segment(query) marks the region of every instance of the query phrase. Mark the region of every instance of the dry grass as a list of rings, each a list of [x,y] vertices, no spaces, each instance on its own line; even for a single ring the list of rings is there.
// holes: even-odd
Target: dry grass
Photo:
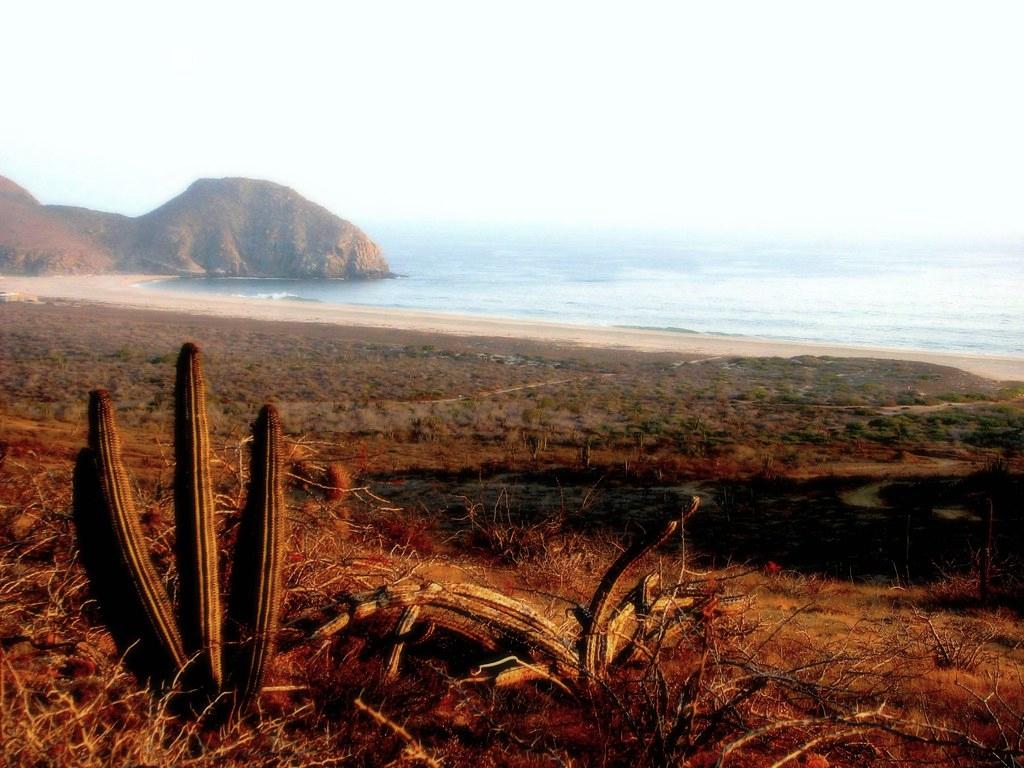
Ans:
[[[433,555],[395,544],[383,502],[356,486],[341,497],[296,483],[291,493],[293,527],[283,648],[256,717],[214,728],[176,712],[172,693],[156,698],[125,672],[90,600],[84,577],[76,562],[68,511],[68,470],[52,457],[39,457],[43,469],[5,462],[2,484],[7,535],[0,560],[0,634],[3,638],[0,744],[9,763],[20,765],[332,765],[424,764],[539,765],[676,765],[769,765],[785,756],[837,765],[900,765],[922,760],[983,764],[1020,755],[1018,714],[1024,704],[1019,648],[1005,645],[1018,630],[1016,619],[996,612],[963,617],[917,610],[928,594],[854,586],[796,574],[767,575],[741,570],[683,577],[755,597],[739,614],[705,616],[675,652],[667,647],[614,675],[594,691],[571,695],[543,682],[507,689],[466,682],[474,668],[494,657],[443,632],[407,648],[398,682],[384,682],[385,636],[395,617],[311,644],[309,637],[347,591],[442,577],[488,584],[529,601],[551,619],[562,622],[614,554],[609,542],[595,546],[579,533],[554,526],[534,535],[544,543],[520,563],[478,557],[436,541]],[[172,586],[165,492],[146,482],[141,490],[149,515],[149,533]],[[541,572],[562,571],[562,580],[545,591],[530,586],[533,566]],[[681,572],[677,551],[657,556],[667,584]],[[238,497],[231,471],[224,473],[222,501]],[[233,465],[237,453],[221,451],[223,465]],[[357,699],[381,717],[357,713]]]

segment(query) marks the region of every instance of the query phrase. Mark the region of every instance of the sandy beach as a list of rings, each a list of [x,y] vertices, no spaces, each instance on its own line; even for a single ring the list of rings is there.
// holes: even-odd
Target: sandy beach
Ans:
[[[802,355],[819,355],[907,360],[952,366],[985,377],[1000,380],[1024,380],[1024,358],[896,349],[855,347],[746,337],[609,327],[582,326],[512,318],[474,316],[412,310],[182,293],[139,284],[165,278],[159,275],[105,275],[25,277],[0,275],[0,291],[23,293],[43,299],[81,301],[141,309],[177,311],[203,315],[397,329],[455,335],[529,339],[555,343],[656,352],[669,352],[706,357],[733,356],[792,357]]]

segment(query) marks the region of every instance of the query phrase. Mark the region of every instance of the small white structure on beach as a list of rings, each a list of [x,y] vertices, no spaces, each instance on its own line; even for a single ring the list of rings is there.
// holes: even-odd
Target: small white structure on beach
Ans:
[[[12,291],[0,291],[0,303],[12,303],[16,302],[39,303],[38,297],[34,295]]]

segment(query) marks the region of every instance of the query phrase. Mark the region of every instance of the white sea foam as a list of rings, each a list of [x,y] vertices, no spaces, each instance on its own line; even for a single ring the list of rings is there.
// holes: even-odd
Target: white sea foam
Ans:
[[[272,300],[316,301],[320,301],[318,299],[290,292],[282,291],[277,292],[266,292],[244,293],[235,292],[228,294],[233,297],[246,298],[252,298]],[[204,278],[204,282],[211,279]],[[191,285],[197,285],[193,281]],[[236,280],[240,278],[230,278]]]

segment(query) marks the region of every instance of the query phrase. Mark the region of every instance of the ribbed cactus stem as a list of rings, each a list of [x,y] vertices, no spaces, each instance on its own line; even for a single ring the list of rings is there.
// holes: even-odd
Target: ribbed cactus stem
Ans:
[[[186,660],[180,636],[174,622],[172,609],[166,591],[157,574],[147,552],[140,522],[133,502],[129,480],[121,459],[121,443],[109,395],[106,390],[97,390],[90,393],[89,412],[89,443],[95,463],[100,497],[106,518],[116,542],[117,556],[133,586],[141,608],[159,648],[173,668],[183,668]]]
[[[404,609],[396,625],[394,633],[394,640],[384,672],[384,680],[390,682],[398,678],[402,655],[405,645],[411,634],[420,612],[420,606],[414,604]]]
[[[594,593],[588,611],[589,620],[584,628],[580,656],[581,668],[585,675],[595,678],[602,674],[609,655],[607,645],[607,630],[610,607],[609,599],[618,582],[629,567],[646,554],[669,538],[681,525],[682,520],[669,518],[640,536],[614,561],[605,574]],[[700,502],[699,497],[693,497],[683,516],[683,520],[696,512]]]
[[[284,540],[285,512],[282,486],[281,429],[277,410],[271,405],[264,405],[254,426],[250,491],[240,526],[232,582],[229,611],[229,623],[238,638],[238,648],[233,658],[232,680],[240,705],[244,706],[259,694],[266,672],[267,661],[275,649],[282,592],[281,574]]]
[[[209,457],[209,442],[204,379],[198,346],[187,342],[182,348],[178,359],[175,395],[175,506],[177,542],[176,551],[181,593],[179,616],[185,651],[192,658],[199,683],[212,690],[219,689],[222,679],[221,605],[218,574],[218,551],[215,528],[215,513]]]

